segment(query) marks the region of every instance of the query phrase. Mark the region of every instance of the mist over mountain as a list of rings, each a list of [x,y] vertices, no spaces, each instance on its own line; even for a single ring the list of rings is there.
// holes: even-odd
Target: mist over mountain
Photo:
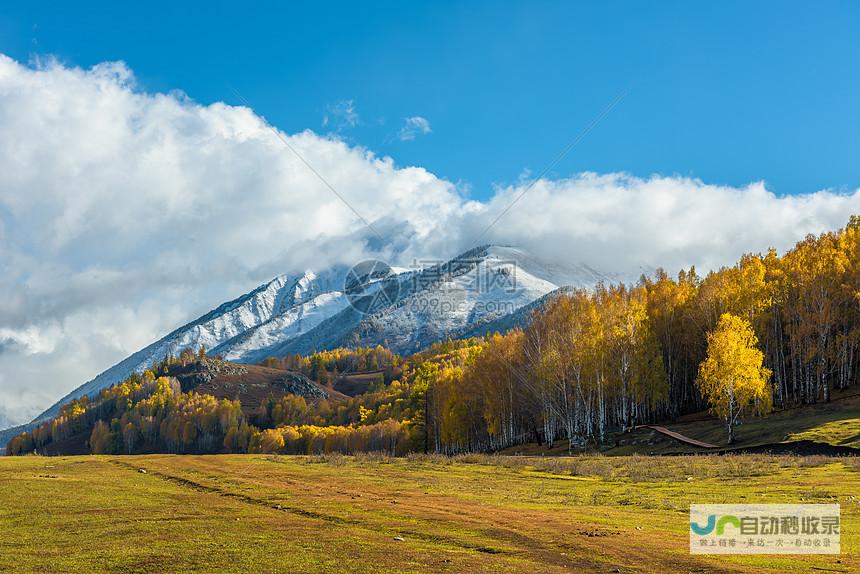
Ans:
[[[13,425],[12,419],[10,419],[6,410],[5,407],[0,406],[0,429],[5,429]]]

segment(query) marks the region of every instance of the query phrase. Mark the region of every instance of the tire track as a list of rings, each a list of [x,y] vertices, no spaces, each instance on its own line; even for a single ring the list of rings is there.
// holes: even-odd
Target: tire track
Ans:
[[[286,512],[303,518],[322,521],[339,526],[358,527],[388,536],[399,535],[407,536],[428,542],[445,544],[463,549],[489,554],[495,554],[516,555],[522,552],[509,549],[499,548],[472,543],[448,536],[431,534],[412,530],[397,530],[396,532],[355,519],[336,516],[304,509],[299,507],[281,504],[274,504],[268,501],[243,494],[233,492],[213,486],[200,483],[184,477],[168,474],[160,471],[147,469],[117,460],[110,460],[111,463],[119,467],[136,472],[144,469],[147,475],[199,492],[216,495],[270,510]]]

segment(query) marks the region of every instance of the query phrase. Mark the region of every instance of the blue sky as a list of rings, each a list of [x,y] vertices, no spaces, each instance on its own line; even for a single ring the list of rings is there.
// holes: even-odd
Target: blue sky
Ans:
[[[231,89],[239,90],[261,116],[290,133],[306,129],[326,133],[338,128],[334,112],[351,100],[357,125],[340,122],[339,134],[347,141],[393,157],[399,165],[422,165],[438,176],[469,185],[473,198],[488,199],[494,184],[515,184],[524,173],[538,173],[613,99],[629,89],[629,94],[549,175],[558,178],[584,171],[692,176],[714,184],[741,185],[762,179],[778,195],[860,186],[860,163],[856,159],[860,119],[857,96],[860,80],[860,45],[856,33],[860,6],[846,2],[789,2],[653,3],[485,2],[420,4],[403,2],[300,4],[145,3],[90,2],[85,6],[41,2],[6,5],[0,18],[0,51],[24,63],[35,56],[54,55],[67,65],[88,67],[103,61],[124,60],[135,73],[140,89],[150,92],[182,90],[197,102],[239,102]],[[433,131],[404,142],[398,137],[406,117],[425,117]]]

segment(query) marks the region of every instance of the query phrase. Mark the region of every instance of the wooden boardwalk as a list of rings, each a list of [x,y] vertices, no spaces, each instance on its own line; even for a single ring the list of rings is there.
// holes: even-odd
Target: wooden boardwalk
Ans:
[[[719,446],[697,440],[668,429],[666,427],[654,425],[640,425],[635,427],[635,429],[648,428],[674,439],[680,442],[694,446],[709,449],[715,449],[720,448]]]

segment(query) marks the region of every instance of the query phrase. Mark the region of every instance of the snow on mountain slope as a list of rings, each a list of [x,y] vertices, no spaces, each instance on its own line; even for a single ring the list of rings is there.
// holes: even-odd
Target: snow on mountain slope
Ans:
[[[339,291],[321,294],[306,302],[293,306],[281,314],[273,317],[267,321],[248,330],[212,349],[211,353],[223,355],[226,360],[240,362],[258,362],[274,354],[274,349],[286,340],[292,339],[310,331],[326,319],[340,312],[350,304],[345,294]]]
[[[538,277],[550,283],[560,286],[591,289],[601,281],[607,284],[621,282],[624,278],[619,274],[598,271],[584,264],[576,265],[563,265],[546,261],[532,255],[521,249],[513,247],[492,245],[487,247],[488,261],[515,261],[517,268],[534,277]]]
[[[589,288],[601,281],[608,282],[618,279],[613,276],[605,275],[583,266],[571,267],[549,264],[519,249],[499,246],[488,246],[470,251],[440,267],[437,281],[428,281],[424,287],[419,284],[427,277],[420,274],[409,281],[419,283],[418,287],[401,289],[407,293],[398,303],[363,319],[346,340],[358,345],[366,346],[380,343],[400,353],[414,352],[466,329],[470,326],[487,323],[511,314],[563,286]]]
[[[395,297],[373,313],[365,316],[350,305],[350,296],[343,291],[348,269],[335,268],[319,274],[310,271],[298,276],[279,276],[249,293],[219,307],[126,358],[75,390],[38,417],[34,422],[53,417],[62,404],[86,394],[95,395],[102,389],[121,381],[134,371],[141,372],[170,353],[201,346],[236,362],[258,362],[269,356],[282,356],[289,353],[304,353],[340,346],[372,345],[381,344],[401,353],[419,350],[438,340],[490,324],[506,324],[505,317],[518,321],[527,314],[518,311],[562,287],[589,288],[600,282],[618,282],[621,277],[601,273],[586,266],[564,266],[542,260],[514,247],[484,246],[469,251],[449,261],[417,269],[391,268],[399,289]],[[369,281],[368,293],[381,285],[375,277]]]
[[[222,305],[198,319],[176,330],[120,362],[72,392],[34,420],[44,420],[54,416],[62,404],[85,395],[91,395],[126,378],[133,372],[141,372],[170,353],[177,354],[185,348],[197,348],[201,345],[210,350],[220,344],[306,301],[324,288],[330,288],[328,281],[321,285],[314,273],[306,273],[297,277],[280,276],[245,295]]]

